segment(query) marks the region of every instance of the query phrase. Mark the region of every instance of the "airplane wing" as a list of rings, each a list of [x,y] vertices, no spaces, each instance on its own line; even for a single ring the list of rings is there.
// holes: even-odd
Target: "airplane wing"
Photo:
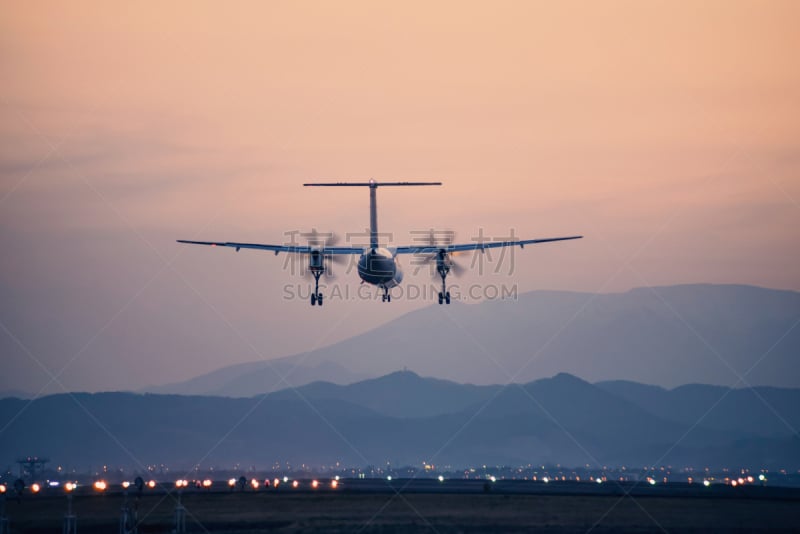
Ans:
[[[395,254],[427,254],[436,253],[442,250],[446,252],[481,250],[503,247],[519,246],[523,249],[525,245],[549,242],[578,239],[584,236],[570,236],[566,237],[547,238],[526,240],[510,241],[478,242],[465,244],[429,245],[404,246],[396,247]]]
[[[336,246],[328,247],[315,247],[296,245],[277,245],[248,243],[226,242],[195,241],[187,240],[177,240],[177,242],[187,244],[206,245],[214,247],[217,246],[235,248],[237,252],[241,249],[254,249],[272,251],[277,255],[281,252],[300,254],[310,254],[314,252],[321,252],[325,255],[337,255],[362,254],[365,249],[358,247],[340,247]]]

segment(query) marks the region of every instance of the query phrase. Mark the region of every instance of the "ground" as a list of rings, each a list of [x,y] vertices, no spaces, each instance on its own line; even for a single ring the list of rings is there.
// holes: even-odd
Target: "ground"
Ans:
[[[190,493],[182,496],[188,532],[210,532],[224,534],[267,532],[370,532],[391,533],[428,531],[442,533],[469,532],[588,532],[709,532],[795,531],[800,513],[800,501],[792,499],[718,497],[652,496],[623,497],[615,495],[530,494],[368,493],[335,492],[259,493],[220,492]],[[20,503],[10,498],[5,506],[10,522],[10,534],[60,532],[67,503],[63,495],[25,496]],[[73,505],[80,534],[118,532],[123,495],[75,495]],[[177,497],[175,493],[145,494],[138,503],[141,533],[167,533],[173,530]]]

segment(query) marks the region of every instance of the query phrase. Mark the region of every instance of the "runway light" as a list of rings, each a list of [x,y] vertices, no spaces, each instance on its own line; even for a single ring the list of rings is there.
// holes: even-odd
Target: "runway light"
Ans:
[[[490,479],[490,481],[494,483],[495,481],[496,483],[496,478],[495,476],[491,476]]]
[[[293,480],[295,481],[292,481],[292,486],[293,488],[297,488],[299,486],[299,482],[297,480]]]
[[[549,483],[549,478],[547,477],[543,477],[542,480],[545,484]]]
[[[737,480],[731,480],[731,486],[736,487],[738,484]]]
[[[652,477],[648,477],[647,479],[648,483],[652,486],[656,484],[656,480],[653,478]]]
[[[105,491],[107,488],[107,484],[104,480],[100,480],[95,482],[93,486],[96,491]]]
[[[276,477],[273,481],[273,487],[276,488],[279,486],[280,482],[281,481],[277,478]]]
[[[709,480],[705,480],[704,479],[703,484],[705,487],[709,487],[711,484]]]
[[[283,477],[283,482],[286,483],[289,481],[288,477],[286,476]]]
[[[228,480],[228,486],[232,488],[233,487],[236,485],[236,479],[234,478],[232,478]]]
[[[0,484],[0,494],[5,494],[7,490],[7,489],[6,485],[2,484]]]
[[[123,481],[121,485],[122,485],[123,489],[128,489],[130,486],[130,482],[128,481]]]
[[[252,487],[254,490],[259,488],[259,481],[255,479],[252,479],[250,483]]]
[[[48,484],[49,487],[58,487],[60,486],[60,482],[58,481],[49,481]]]
[[[72,482],[67,482],[64,486],[64,487],[67,492],[72,492],[75,488],[76,490],[76,484]]]
[[[752,476],[748,476],[747,478],[747,482],[749,483],[753,483],[754,482],[754,478]]]
[[[759,481],[766,481],[766,478],[764,474],[760,474],[758,477]]]
[[[392,480],[392,476],[390,475],[388,476],[387,477],[387,481],[391,482]]]
[[[597,485],[602,483],[602,480],[599,476],[596,480]]]
[[[441,475],[438,476],[438,480],[440,483],[444,482],[444,477]]]
[[[212,483],[213,482],[209,479],[205,479],[204,481],[203,479],[202,485],[204,488],[208,488],[211,487]]]
[[[34,494],[39,492],[41,490],[41,486],[37,483],[35,483],[31,485],[31,490]]]
[[[313,480],[311,483],[311,485],[313,489],[317,489],[319,485],[319,484],[318,480]]]
[[[338,487],[338,483],[339,483],[337,479],[333,479],[335,480],[331,481],[331,486],[334,490],[335,489]]]
[[[157,483],[153,480],[151,480],[147,482],[147,484],[148,488],[152,489],[155,488],[156,484]]]
[[[740,477],[738,480],[739,485],[740,484],[744,484],[744,479]]]
[[[335,478],[336,481],[339,481],[340,480],[340,476],[338,475],[336,475]]]
[[[175,486],[178,488],[186,488],[188,485],[188,481],[184,479],[178,479],[177,481],[176,479]]]

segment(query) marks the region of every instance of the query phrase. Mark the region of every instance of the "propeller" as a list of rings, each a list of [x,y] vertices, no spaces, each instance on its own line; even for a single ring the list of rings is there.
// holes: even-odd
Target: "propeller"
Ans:
[[[340,241],[340,236],[333,232],[319,232],[316,228],[312,228],[310,232],[300,233],[300,236],[308,242],[309,246],[322,248],[334,246]]]
[[[428,234],[423,241],[424,245],[430,247],[441,247],[438,251],[424,256],[423,263],[428,264],[436,262],[437,269],[433,276],[439,276],[438,268],[440,260],[443,265],[447,267],[449,272],[458,277],[462,275],[466,272],[465,268],[453,259],[459,253],[453,252],[447,252],[444,247],[454,243],[456,235],[454,230],[438,230],[430,229]]]
[[[320,232],[316,228],[312,228],[310,232],[304,232],[300,234],[301,238],[306,240],[309,246],[319,251],[313,253],[309,259],[309,265],[313,260],[313,254],[323,254],[322,265],[326,280],[334,280],[335,276],[332,270],[332,264],[343,265],[347,265],[348,261],[348,257],[343,255],[337,255],[325,254],[325,249],[336,245],[340,240],[340,236],[333,232]],[[311,266],[302,273],[305,278],[313,278]]]
[[[319,248],[324,255],[324,249],[335,246],[341,241],[341,237],[337,234],[333,232],[319,232],[315,227],[309,232],[299,234],[302,238],[306,239],[310,247]],[[347,256],[341,255],[325,255],[325,260],[330,263],[334,263],[338,265],[345,265],[349,262]]]

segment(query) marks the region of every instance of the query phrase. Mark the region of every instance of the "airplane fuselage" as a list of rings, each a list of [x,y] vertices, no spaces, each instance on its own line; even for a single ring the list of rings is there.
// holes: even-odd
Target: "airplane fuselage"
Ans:
[[[358,274],[362,281],[383,288],[392,288],[400,284],[403,278],[403,273],[396,261],[394,256],[391,251],[385,248],[379,247],[372,249],[368,249],[360,256],[357,267]]]

